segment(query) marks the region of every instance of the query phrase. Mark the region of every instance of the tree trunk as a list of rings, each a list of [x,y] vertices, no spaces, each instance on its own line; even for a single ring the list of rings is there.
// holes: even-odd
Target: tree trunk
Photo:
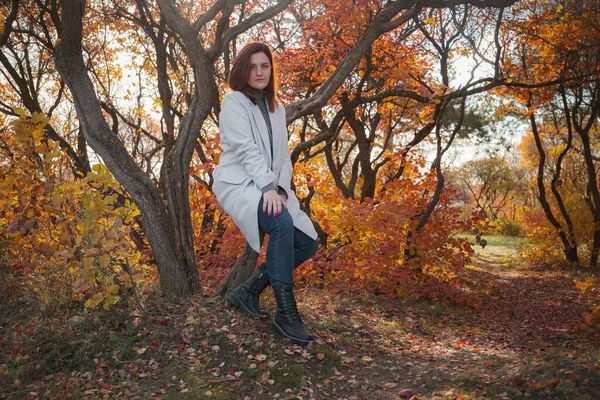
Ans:
[[[206,66],[205,72],[197,74],[198,81],[203,82],[205,88],[202,96],[196,94],[182,122],[176,142],[171,151],[166,155],[161,172],[161,179],[167,200],[168,214],[171,224],[174,228],[174,240],[179,262],[185,274],[189,293],[200,293],[199,277],[196,265],[194,247],[194,234],[191,216],[189,198],[189,168],[194,150],[194,146],[201,128],[212,107],[212,96],[205,92],[214,89],[214,82],[208,77],[212,68]]]
[[[62,7],[63,29],[60,42],[56,47],[54,57],[57,69],[71,91],[85,139],[92,149],[98,153],[117,180],[123,185],[139,208],[144,221],[145,232],[153,251],[160,277],[161,286],[168,293],[181,296],[199,293],[200,287],[197,274],[192,274],[189,270],[193,265],[182,265],[183,256],[178,241],[174,239],[174,230],[169,220],[170,215],[173,219],[177,217],[167,214],[159,191],[150,178],[136,165],[118,136],[111,130],[103,116],[98,99],[82,58],[82,23],[84,4],[81,0],[63,0]],[[182,189],[182,178],[185,174],[175,172],[172,185]],[[170,201],[169,207],[178,207]]]
[[[554,215],[546,196],[546,190],[544,182],[544,177],[546,156],[537,127],[537,125],[534,114],[532,113],[529,118],[538,154],[540,158],[538,166],[537,178],[538,194],[538,199],[548,220],[556,229],[563,245],[563,250],[566,260],[570,262],[577,262],[577,249],[573,247],[564,231],[563,227]],[[531,99],[528,103],[528,107],[532,108]]]
[[[600,192],[598,188],[596,169],[593,160],[589,134],[589,130],[583,129],[577,126],[577,130],[582,140],[584,158],[585,158],[588,183],[588,189],[591,194],[593,219],[594,223],[594,233],[592,249],[590,259],[590,267],[595,269],[598,264],[598,260],[600,253]],[[597,112],[593,113],[592,120],[595,120]]]
[[[234,290],[251,276],[256,266],[259,254],[251,248],[247,242],[246,243],[241,256],[225,279],[212,295],[213,300],[224,298],[232,291]],[[264,237],[261,233],[261,244]]]
[[[563,200],[558,189],[558,183],[561,177],[562,163],[572,146],[572,133],[571,114],[569,110],[568,104],[564,87],[560,87],[560,91],[566,116],[565,120],[567,125],[567,133],[568,133],[566,146],[558,156],[553,177],[551,181],[551,190],[557,201],[558,206],[562,216],[567,226],[568,239],[570,244],[570,246],[564,250],[566,259],[570,262],[577,263],[579,262],[577,240],[575,234],[574,226]]]

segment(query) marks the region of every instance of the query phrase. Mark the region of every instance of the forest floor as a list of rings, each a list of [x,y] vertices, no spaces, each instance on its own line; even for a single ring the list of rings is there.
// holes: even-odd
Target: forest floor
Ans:
[[[489,237],[486,249],[478,248],[472,264],[464,272],[468,287],[482,299],[480,307],[385,299],[372,296],[347,297],[312,288],[297,293],[302,315],[317,339],[306,348],[295,346],[273,334],[268,321],[251,320],[223,304],[207,303],[203,298],[174,302],[158,297],[146,299],[143,313],[122,305],[109,311],[47,312],[27,299],[20,280],[5,267],[0,269],[0,398],[15,399],[59,398],[120,399],[427,399],[600,399],[600,335],[581,329],[585,314],[592,310],[591,299],[584,299],[574,283],[575,271],[540,270],[524,265],[516,253],[516,241]],[[270,312],[275,310],[270,292],[265,303]]]

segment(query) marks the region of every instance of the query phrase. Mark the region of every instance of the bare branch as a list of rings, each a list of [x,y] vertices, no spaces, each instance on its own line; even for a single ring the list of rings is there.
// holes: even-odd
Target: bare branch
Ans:
[[[4,25],[4,30],[0,36],[0,47],[2,47],[7,41],[12,31],[12,24],[16,19],[18,11],[19,4],[19,0],[13,0],[12,3],[11,10],[10,14],[6,18]]]
[[[242,33],[256,25],[269,19],[286,9],[294,0],[279,0],[279,2],[274,6],[268,8],[261,12],[251,16],[225,31],[222,36],[217,36],[214,44],[209,52],[209,57],[211,60],[217,58],[228,44],[232,40]]]
[[[216,15],[228,5],[229,0],[217,0],[213,5],[207,12],[199,16],[193,24],[193,29],[198,33],[202,27],[212,20]]]

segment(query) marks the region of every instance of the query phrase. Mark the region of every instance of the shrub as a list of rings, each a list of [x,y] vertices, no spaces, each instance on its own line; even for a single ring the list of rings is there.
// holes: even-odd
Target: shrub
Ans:
[[[518,223],[505,218],[500,218],[499,220],[495,221],[496,229],[497,234],[505,236],[515,237],[519,237],[522,232],[522,226]]]

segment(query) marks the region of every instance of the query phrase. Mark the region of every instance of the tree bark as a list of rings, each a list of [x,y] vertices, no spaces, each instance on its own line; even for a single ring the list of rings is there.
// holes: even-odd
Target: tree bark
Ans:
[[[583,152],[586,168],[588,184],[588,191],[591,196],[591,210],[593,215],[594,229],[593,241],[589,264],[591,268],[596,269],[598,265],[598,260],[600,253],[600,191],[598,187],[597,176],[598,178],[596,167],[593,160],[590,137],[589,133],[591,129],[596,122],[600,108],[600,88],[594,88],[593,91],[588,119],[586,124],[580,123],[577,118],[573,118],[573,124],[580,137],[582,142]]]
[[[574,262],[578,259],[574,256],[577,254],[567,237],[562,226],[555,216],[547,200],[546,191],[544,180],[546,157],[545,151],[543,147],[534,114],[532,112],[529,118],[538,154],[540,158],[538,166],[537,178],[538,194],[538,199],[547,219],[556,229],[563,245],[563,250],[566,260],[570,262]],[[531,99],[528,103],[529,109],[532,109]]]
[[[567,138],[567,143],[564,149],[558,156],[551,184],[551,189],[553,194],[557,201],[558,206],[562,216],[567,226],[568,239],[570,244],[569,248],[565,249],[565,255],[567,260],[575,263],[579,262],[577,240],[575,236],[574,226],[563,200],[558,189],[558,183],[561,176],[562,166],[562,162],[572,147],[572,133],[571,114],[568,107],[568,104],[564,87],[560,87],[561,96],[566,118],[565,119],[567,126],[568,137]]]
[[[200,288],[197,271],[195,275],[183,267],[183,254],[178,248],[170,222],[158,189],[151,180],[133,161],[122,142],[112,131],[103,116],[99,102],[82,57],[82,24],[85,2],[81,0],[63,0],[62,5],[62,15],[63,29],[60,36],[61,40],[55,50],[54,57],[57,70],[71,91],[76,110],[87,142],[100,156],[116,179],[123,185],[139,208],[144,221],[144,228],[155,258],[159,273],[161,286],[166,292],[176,295],[188,295],[198,293]],[[189,204],[186,197],[185,204]]]
[[[246,241],[242,254],[230,272],[211,297],[214,300],[225,297],[248,279],[252,274],[256,266],[259,254],[251,248]],[[264,234],[261,233],[260,240],[262,244],[264,238]]]

